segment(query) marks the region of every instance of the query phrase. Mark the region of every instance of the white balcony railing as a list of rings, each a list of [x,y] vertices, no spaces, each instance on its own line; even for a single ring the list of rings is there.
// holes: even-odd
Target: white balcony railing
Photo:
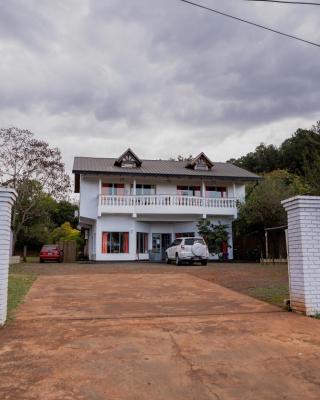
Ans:
[[[233,214],[237,212],[238,199],[232,198],[208,198],[187,196],[175,195],[133,195],[123,196],[101,195],[99,204],[100,212],[113,212],[151,213],[154,212],[163,213],[167,212],[172,213],[210,213],[210,211],[221,211],[221,215],[228,210],[227,214]]]

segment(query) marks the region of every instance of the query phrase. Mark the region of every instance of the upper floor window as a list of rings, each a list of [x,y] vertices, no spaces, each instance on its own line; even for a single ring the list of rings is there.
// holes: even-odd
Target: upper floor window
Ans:
[[[155,195],[156,193],[156,187],[155,185],[145,184],[136,184],[136,195]],[[133,185],[131,185],[131,192],[133,195]]]
[[[219,187],[211,186],[207,186],[206,189],[206,197],[209,198],[226,198],[227,196],[227,188],[225,187]]]
[[[121,196],[125,194],[124,184],[108,183],[103,183],[102,186],[102,195],[119,195]]]
[[[200,197],[201,195],[201,190],[200,186],[177,186],[177,193],[178,195],[187,196],[193,196]]]

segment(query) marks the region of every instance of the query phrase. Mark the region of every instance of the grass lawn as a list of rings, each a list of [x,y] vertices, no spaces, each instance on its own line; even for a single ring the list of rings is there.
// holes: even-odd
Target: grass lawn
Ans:
[[[37,277],[32,274],[27,275],[9,275],[8,298],[8,304],[7,311],[8,309],[7,323],[13,320],[15,315],[15,311],[18,306],[22,303],[25,297],[32,285],[35,281]]]
[[[289,290],[288,285],[275,285],[272,287],[263,287],[249,288],[248,291],[248,295],[263,301],[282,307],[285,307],[284,301],[288,299],[289,299]]]
[[[277,306],[284,307],[284,301],[289,299],[288,269],[286,264],[266,264],[268,265],[238,263],[240,264],[217,264],[212,268],[204,269],[200,271],[195,271],[193,274],[197,276],[250,296]]]

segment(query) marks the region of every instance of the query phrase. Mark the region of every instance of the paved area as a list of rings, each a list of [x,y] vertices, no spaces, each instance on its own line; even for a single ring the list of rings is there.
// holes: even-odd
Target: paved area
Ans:
[[[89,274],[39,277],[17,315],[16,322],[0,331],[0,399],[93,400],[146,400],[263,399],[318,400],[320,391],[320,321],[293,314],[191,275],[183,273],[168,274],[146,273],[140,274],[118,273],[114,274]]]

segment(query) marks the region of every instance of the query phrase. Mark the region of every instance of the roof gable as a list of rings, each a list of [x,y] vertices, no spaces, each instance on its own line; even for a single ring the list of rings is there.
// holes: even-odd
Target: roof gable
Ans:
[[[142,162],[134,152],[129,148],[114,162],[114,165],[118,167],[133,168],[137,168],[141,166]]]
[[[212,169],[214,165],[212,161],[202,152],[192,160],[185,166],[188,168],[198,170],[212,170]]]

